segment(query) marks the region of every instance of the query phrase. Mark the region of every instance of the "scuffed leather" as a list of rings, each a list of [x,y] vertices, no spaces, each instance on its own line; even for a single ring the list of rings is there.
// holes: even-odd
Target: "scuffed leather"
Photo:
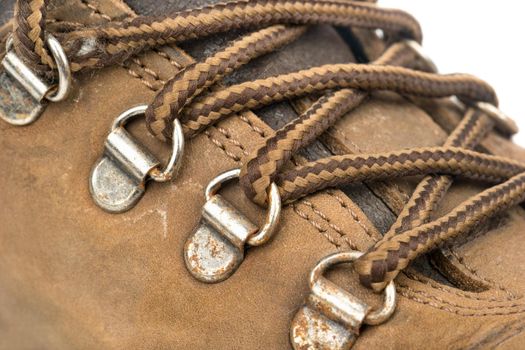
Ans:
[[[151,184],[138,206],[126,214],[107,215],[92,203],[87,184],[90,168],[101,154],[110,123],[120,112],[134,105],[150,101],[154,94],[150,87],[172,76],[182,66],[193,59],[177,48],[162,49],[176,64],[153,52],[138,57],[143,66],[158,72],[158,80],[136,66],[113,67],[77,77],[75,95],[61,104],[51,104],[38,122],[26,129],[0,124],[0,194],[0,348],[89,349],[97,348],[236,349],[289,349],[288,332],[291,319],[307,293],[307,275],[318,259],[339,249],[365,249],[381,236],[355,202],[339,190],[322,192],[285,208],[280,231],[269,244],[248,251],[246,259],[234,276],[221,284],[207,285],[195,281],[185,270],[182,255],[184,241],[199,219],[204,187],[215,174],[240,165],[239,161],[252,151],[272,129],[251,111],[223,122],[188,142],[182,170],[177,179],[168,184]],[[523,341],[525,305],[522,296],[525,284],[519,274],[523,268],[523,209],[513,209],[499,227],[456,249],[459,257],[491,286],[482,293],[467,292],[435,281],[413,270],[398,277],[399,304],[395,314],[385,325],[364,328],[355,348],[479,348],[494,347],[519,348]],[[380,94],[341,121],[322,141],[333,152],[361,152],[440,144],[447,134],[424,110],[396,96]],[[106,0],[88,1],[101,13],[89,11],[82,0],[69,0],[67,6],[54,9],[63,21],[74,17],[92,24],[104,21],[101,14],[116,18],[131,13],[121,2]],[[412,186],[408,180],[371,188],[395,211]],[[148,135],[142,123],[137,123],[130,129],[156,154],[166,159],[169,148]],[[263,213],[245,200],[240,190],[233,185],[225,194],[255,220],[262,220]],[[343,286],[370,299],[349,271],[338,268],[332,278]],[[512,148],[518,158],[525,153],[494,134],[488,138],[496,151]],[[447,208],[475,188],[460,183],[446,201]],[[341,40],[333,46],[342,50],[323,59],[353,59]],[[287,59],[274,72],[294,68]],[[296,52],[304,51],[305,40],[296,44]],[[373,295],[371,302],[377,305],[380,298]],[[258,75],[255,64],[250,71]],[[302,104],[292,106],[300,112]],[[294,112],[284,107],[280,111]]]

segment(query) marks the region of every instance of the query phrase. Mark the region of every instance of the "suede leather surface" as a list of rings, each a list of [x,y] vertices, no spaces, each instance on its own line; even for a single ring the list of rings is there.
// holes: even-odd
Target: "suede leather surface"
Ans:
[[[307,294],[307,275],[318,259],[339,249],[366,249],[381,235],[355,201],[339,190],[325,191],[300,201],[284,210],[281,230],[268,245],[248,251],[245,262],[231,279],[213,286],[196,282],[185,270],[182,255],[184,240],[198,222],[204,187],[215,174],[236,166],[273,130],[253,112],[229,118],[189,142],[180,176],[170,184],[151,184],[141,202],[128,213],[113,215],[102,212],[91,200],[87,184],[90,168],[102,152],[104,139],[113,118],[130,106],[150,101],[157,87],[193,58],[175,47],[162,48],[163,56],[153,52],[139,56],[139,63],[110,68],[79,76],[73,96],[63,103],[50,105],[39,122],[23,129],[0,123],[1,196],[0,219],[0,349],[91,349],[95,348],[238,349],[288,349],[289,322]],[[519,348],[524,339],[523,265],[523,210],[517,207],[504,216],[495,229],[477,235],[475,240],[460,241],[452,247],[448,264],[462,266],[465,279],[481,279],[488,288],[480,293],[453,287],[454,279],[442,284],[413,269],[397,278],[399,301],[397,311],[389,322],[377,327],[364,327],[355,348]],[[339,123],[324,138],[321,146],[335,153],[386,150],[442,143],[447,134],[444,127],[458,121],[456,111],[420,103],[421,108],[397,96],[379,94]],[[107,0],[57,2],[51,13],[63,20],[79,20],[95,23],[105,21],[104,15],[115,18],[133,14],[123,3]],[[414,182],[407,180],[370,186],[374,194],[396,213]],[[494,133],[482,145],[491,152],[524,159],[525,152]],[[320,60],[353,59],[352,54],[335,32],[321,30],[319,35],[334,39],[335,52],[328,57],[307,58],[296,65]],[[272,66],[251,66],[246,76],[293,69],[293,47],[276,53],[288,58]],[[227,197],[260,223],[263,212],[247,202],[236,185],[225,190]],[[129,128],[156,154],[166,159],[168,148],[149,136],[140,122]],[[350,271],[337,268],[332,278],[341,285],[369,299]],[[444,211],[477,189],[474,184],[458,184],[446,201]],[[294,55],[304,54],[306,48],[296,43]],[[296,112],[300,112],[308,102],[293,103]],[[144,68],[154,70],[159,77],[150,76]],[[371,303],[380,303],[375,295]]]

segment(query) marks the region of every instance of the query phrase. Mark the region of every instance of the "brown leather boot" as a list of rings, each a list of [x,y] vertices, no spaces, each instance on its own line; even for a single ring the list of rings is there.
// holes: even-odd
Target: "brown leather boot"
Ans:
[[[90,36],[77,38],[78,47],[65,41],[79,31],[115,23],[115,28],[123,28],[121,21],[140,15],[159,16],[208,5],[216,1],[56,0],[47,3],[47,30],[64,46],[74,78],[69,96],[63,102],[48,102],[34,124],[22,127],[0,122],[0,195],[0,349],[284,349],[367,348],[520,348],[524,339],[525,211],[515,204],[523,200],[521,186],[498,203],[495,193],[487,193],[490,203],[487,212],[473,206],[446,222],[457,226],[444,230],[431,246],[429,226],[498,183],[519,186],[525,151],[508,140],[514,126],[499,119],[492,128],[495,113],[475,90],[423,94],[394,82],[390,92],[376,91],[372,83],[348,93],[341,103],[359,98],[359,105],[337,121],[327,122],[327,131],[299,151],[291,149],[294,158],[279,165],[280,175],[273,178],[283,201],[280,223],[271,238],[253,239],[268,210],[253,203],[245,168],[274,132],[304,114],[319,97],[332,92],[316,89],[238,111],[186,139],[183,157],[176,162],[180,169],[170,182],[144,184],[145,177],[155,178],[175,147],[157,139],[171,136],[170,124],[159,132],[150,117],[148,126],[139,118],[126,129],[137,139],[111,133],[112,141],[107,141],[110,127],[118,115],[136,105],[152,103],[170,79],[227,47],[234,40],[287,18],[243,28],[254,17],[247,16],[223,33],[208,22],[208,37],[189,30],[185,40],[170,43],[172,33],[161,36],[148,48],[137,38],[140,53],[88,67],[106,47],[104,53],[117,50],[122,41],[90,41]],[[381,39],[372,28],[339,22],[335,13],[294,22],[308,25],[304,33],[291,33],[289,40],[228,75],[202,93],[210,94],[236,84],[330,64],[366,63],[383,59],[395,67],[394,59],[383,54],[400,40],[386,29]],[[324,178],[315,191],[308,187],[308,197],[286,189],[302,172],[295,167],[336,155],[377,154],[424,147],[437,164],[384,170],[386,159],[374,174],[341,174],[338,186]],[[399,74],[422,74],[421,81],[435,81],[431,69],[412,40],[397,58],[409,56],[410,66]],[[236,181],[220,192],[223,197],[203,196],[206,187],[217,175],[242,166],[240,187]],[[427,173],[443,185],[444,201],[411,198],[416,187]],[[466,142],[452,142],[465,115],[489,125]],[[0,3],[3,39],[13,30],[12,1]],[[321,275],[327,267],[353,259],[353,251],[369,252],[356,263],[356,272],[347,265],[330,268],[330,282]],[[406,227],[395,222],[412,208],[421,218]],[[39,1],[19,0],[19,16],[39,6]],[[365,287],[380,291],[395,283],[396,302]],[[198,97],[182,120],[186,135],[191,115],[203,100]],[[12,98],[3,84],[0,101],[4,116]],[[386,243],[389,248],[384,266],[366,258],[377,256]],[[353,77],[343,87],[339,81],[328,87],[337,92],[361,82]],[[464,158],[491,157],[472,168]],[[30,107],[36,101],[27,95],[15,108]],[[22,42],[15,34],[15,53],[23,57]],[[330,259],[309,277],[317,262],[329,255]],[[38,75],[46,82],[57,78],[50,72]],[[427,164],[412,154],[395,156]],[[383,303],[394,312],[380,318]],[[375,9],[375,5],[358,3],[356,8]],[[459,166],[446,157],[462,156]],[[408,231],[415,239],[398,242]],[[148,159],[141,169],[133,161]],[[258,1],[263,7],[280,1]],[[405,269],[397,260],[413,262]],[[187,25],[195,24],[199,17],[192,17]]]

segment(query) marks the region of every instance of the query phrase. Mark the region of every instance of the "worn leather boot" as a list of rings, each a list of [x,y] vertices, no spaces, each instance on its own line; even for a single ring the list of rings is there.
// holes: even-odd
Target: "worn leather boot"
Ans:
[[[169,182],[140,182],[173,153],[172,142],[159,142],[140,117],[126,128],[134,138],[107,142],[111,125],[118,115],[134,106],[148,104],[178,72],[208,58],[251,30],[239,24],[233,29],[174,43],[166,42],[105,67],[74,72],[70,95],[62,102],[48,102],[34,124],[22,127],[0,122],[0,349],[332,349],[354,347],[358,349],[522,348],[525,337],[525,254],[525,212],[519,205],[492,213],[466,232],[436,242],[437,247],[420,256],[395,277],[395,311],[374,324],[371,315],[393,306],[392,288],[386,287],[387,298],[368,289],[383,290],[361,274],[364,264],[331,266],[352,259],[348,251],[373,252],[409,201],[424,172],[406,172],[413,177],[374,177],[321,190],[294,201],[283,201],[279,225],[269,240],[248,248],[254,230],[261,226],[269,209],[255,204],[235,180],[221,191],[222,198],[203,195],[208,183],[224,171],[242,167],[275,132],[305,112],[325,91],[315,91],[264,106],[251,107],[211,125],[186,141],[179,171]],[[371,90],[369,96],[309,145],[284,164],[284,170],[333,155],[370,154],[445,145],[469,108],[455,99]],[[329,64],[373,62],[396,40],[363,26],[331,26],[328,21],[307,19],[305,33],[238,69],[207,90]],[[212,4],[212,0],[187,1],[119,0],[54,0],[47,4],[47,27],[70,54],[63,38],[73,31],[116,23],[139,16],[159,16]],[[472,145],[478,152],[512,159],[518,169],[525,160],[525,151],[507,138],[513,125],[501,121]],[[463,202],[494,186],[494,181],[460,175],[429,218],[415,228],[446,215]],[[107,147],[119,143],[152,153],[145,170],[130,181],[134,162]],[[13,31],[13,0],[0,3],[4,40]],[[415,69],[431,71],[423,56],[413,50]],[[495,114],[480,107],[476,113],[492,121]],[[3,85],[0,100],[4,109],[9,102]],[[78,52],[91,50],[88,39]],[[327,263],[310,274],[320,259]],[[470,222],[470,213],[456,222]],[[101,173],[93,180],[95,164]]]

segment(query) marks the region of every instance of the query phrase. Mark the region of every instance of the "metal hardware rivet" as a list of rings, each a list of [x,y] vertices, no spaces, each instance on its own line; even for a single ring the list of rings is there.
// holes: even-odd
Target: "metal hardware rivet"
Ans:
[[[130,109],[123,113],[116,119],[106,140],[104,154],[97,162],[92,171],[90,179],[90,190],[95,203],[108,212],[117,213],[126,211],[132,208],[144,194],[146,187],[146,180],[151,179],[158,182],[169,181],[177,172],[184,149],[184,137],[182,127],[178,119],[174,119],[172,154],[164,171],[159,169],[160,161],[135,140],[124,128],[127,121],[136,116],[143,115],[148,106],[142,105]]]
[[[58,86],[50,86],[34,73],[16,54],[12,48],[12,38],[8,39],[6,47],[6,53],[2,63],[3,69],[0,73],[0,118],[11,124],[20,126],[30,124],[37,120],[43,111],[47,101],[57,102],[66,98],[69,92],[71,84],[71,70],[66,55],[57,39],[51,35],[47,35],[47,44],[50,51],[54,58],[57,67],[59,78]]]
[[[360,257],[363,253],[355,251],[348,251],[330,255],[322,259],[311,272],[309,282],[311,292],[303,306],[299,309],[292,322],[290,333],[290,338],[293,348],[299,350],[330,349],[335,350],[350,349],[357,339],[362,324],[377,325],[387,320],[393,314],[396,304],[396,291],[393,281],[389,283],[385,290],[385,300],[382,308],[374,310],[365,303],[322,276],[326,270],[335,264],[348,263],[354,261]]]
[[[265,224],[259,229],[232,205],[217,193],[223,183],[239,177],[240,169],[233,169],[218,176],[209,183],[205,191],[206,202],[203,207],[201,221],[194,231],[189,237],[185,245],[184,252],[185,262],[188,270],[195,278],[203,282],[212,283],[223,281],[232,275],[244,259],[244,245],[257,246],[266,243],[273,235],[278,225],[281,208],[281,201],[277,185],[271,184],[268,203],[269,208]]]

